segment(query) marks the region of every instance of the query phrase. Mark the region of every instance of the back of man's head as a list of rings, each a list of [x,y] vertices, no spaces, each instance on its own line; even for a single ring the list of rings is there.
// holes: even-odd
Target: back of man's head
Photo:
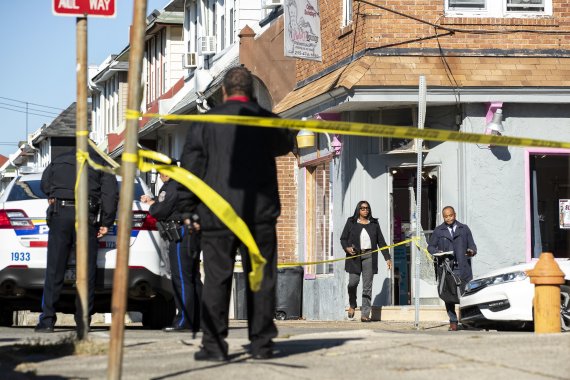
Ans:
[[[242,66],[232,68],[225,74],[224,78],[223,83],[227,96],[236,96],[240,95],[249,97],[251,99],[253,96],[253,78],[249,70]]]

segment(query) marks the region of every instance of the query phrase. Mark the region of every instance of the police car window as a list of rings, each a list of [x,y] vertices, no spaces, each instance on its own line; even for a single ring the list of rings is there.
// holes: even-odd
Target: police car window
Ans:
[[[134,186],[134,195],[133,200],[137,201],[138,200],[139,200],[141,196],[145,194],[144,190],[141,184],[135,179]],[[120,193],[122,182],[121,180],[118,180],[118,192]]]
[[[10,192],[8,196],[7,201],[16,201],[36,199],[46,199],[47,197],[42,191],[40,186],[41,180],[35,180],[33,181],[16,181]]]

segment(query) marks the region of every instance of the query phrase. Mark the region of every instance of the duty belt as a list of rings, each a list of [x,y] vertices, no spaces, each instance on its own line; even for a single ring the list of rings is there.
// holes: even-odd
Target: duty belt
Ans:
[[[58,202],[60,206],[66,207],[67,206],[74,207],[75,205],[75,200],[59,200],[58,198],[57,202]]]

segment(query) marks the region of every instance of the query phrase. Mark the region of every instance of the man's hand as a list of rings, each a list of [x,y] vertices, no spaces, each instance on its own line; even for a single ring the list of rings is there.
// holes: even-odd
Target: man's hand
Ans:
[[[55,198],[48,198],[48,205],[53,205],[55,202]]]
[[[150,196],[146,195],[141,195],[140,201],[143,203],[151,205],[155,202]]]
[[[354,248],[355,247],[348,247],[347,246],[346,251],[349,255],[355,255],[356,253],[356,252]]]
[[[466,256],[471,257],[475,256],[476,254],[476,252],[475,251],[471,249],[467,249]]]
[[[390,259],[386,261],[388,270],[391,270],[393,265],[392,260]]]
[[[101,226],[97,234],[97,238],[101,238],[102,237],[108,233],[108,227]]]

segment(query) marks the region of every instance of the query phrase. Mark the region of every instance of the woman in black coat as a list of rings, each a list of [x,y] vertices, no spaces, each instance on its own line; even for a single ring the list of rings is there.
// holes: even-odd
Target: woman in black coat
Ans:
[[[343,248],[347,254],[347,259],[345,262],[345,271],[349,273],[348,293],[349,297],[349,304],[348,317],[353,319],[356,306],[356,293],[360,278],[361,272],[363,280],[361,314],[361,322],[370,322],[371,298],[373,279],[373,275],[378,273],[378,254],[376,250],[386,246],[386,243],[383,236],[377,219],[373,218],[369,203],[366,201],[360,201],[357,205],[353,216],[348,218],[342,233],[340,240]],[[387,250],[383,250],[382,253],[387,263],[389,271],[392,266],[391,258]],[[356,255],[361,255],[357,257],[352,257]]]

